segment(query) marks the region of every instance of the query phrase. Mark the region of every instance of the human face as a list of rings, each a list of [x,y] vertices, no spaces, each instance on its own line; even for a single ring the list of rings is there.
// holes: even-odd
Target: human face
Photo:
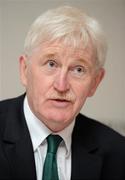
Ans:
[[[31,56],[20,56],[20,66],[21,78],[22,82],[26,89],[28,100],[29,105],[32,111],[48,128],[55,132],[59,131],[63,129],[71,123],[77,114],[78,114],[86,99],[88,97],[93,95],[97,87],[103,76],[104,72],[105,71],[101,69],[98,73],[95,70],[95,66],[94,64],[95,60],[91,45],[90,45],[85,49],[82,48],[82,45],[76,48],[67,45],[60,41],[56,41],[52,43],[48,42],[40,45],[39,48],[34,50]]]

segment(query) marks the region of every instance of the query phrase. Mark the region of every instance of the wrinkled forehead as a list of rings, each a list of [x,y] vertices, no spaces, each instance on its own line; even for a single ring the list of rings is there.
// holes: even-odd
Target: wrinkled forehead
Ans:
[[[41,54],[42,55],[50,54],[51,55],[63,55],[61,56],[65,55],[73,57],[85,58],[85,57],[90,60],[91,60],[92,62],[95,57],[94,49],[92,44],[90,40],[90,42],[88,42],[85,46],[82,41],[78,44],[76,45],[69,42],[65,41],[65,39],[56,39],[58,40],[51,41],[47,41],[43,43],[42,43],[37,47],[35,51],[39,51]]]

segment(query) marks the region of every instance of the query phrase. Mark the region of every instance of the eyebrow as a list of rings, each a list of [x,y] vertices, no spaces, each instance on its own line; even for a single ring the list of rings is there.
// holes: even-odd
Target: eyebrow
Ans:
[[[44,55],[44,57],[51,58],[55,57],[57,55],[53,53],[51,53],[49,54]]]
[[[44,51],[41,55],[41,56],[48,57],[52,57],[57,56],[58,52],[56,51],[49,51],[45,52],[44,54]]]
[[[41,58],[53,58],[57,57],[57,53],[55,52],[51,52],[53,53],[49,52],[47,53],[44,54],[44,52],[41,56]]]
[[[86,58],[80,58],[78,59],[77,59],[76,63],[79,62],[84,63],[86,66],[91,67],[92,65],[90,61],[85,59]]]

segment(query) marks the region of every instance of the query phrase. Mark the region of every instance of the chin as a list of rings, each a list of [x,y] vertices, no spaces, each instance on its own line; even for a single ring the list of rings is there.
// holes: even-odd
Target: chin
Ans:
[[[72,118],[73,117],[69,114],[62,112],[64,113],[57,112],[55,113],[49,113],[49,116],[47,116],[47,119],[52,121],[55,122],[60,123],[64,123],[64,124],[69,122]]]

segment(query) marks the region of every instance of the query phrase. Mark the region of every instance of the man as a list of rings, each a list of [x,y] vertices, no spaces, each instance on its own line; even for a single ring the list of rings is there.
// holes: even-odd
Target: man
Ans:
[[[38,17],[31,27],[25,41],[24,53],[20,58],[20,74],[22,83],[26,89],[26,94],[16,98],[0,102],[0,179],[23,179],[42,180],[40,179],[53,180],[80,180],[115,179],[120,180],[125,179],[125,141],[123,137],[108,127],[96,121],[84,116],[79,113],[87,98],[93,96],[105,73],[104,65],[106,50],[106,43],[99,25],[97,21],[82,12],[78,9],[71,7],[66,6],[50,10]],[[49,146],[48,138],[50,134],[57,135],[61,138],[54,156],[50,152],[54,160],[49,160],[50,169],[46,164]],[[56,172],[57,177],[55,178],[54,172]],[[53,161],[57,165],[53,165]]]

